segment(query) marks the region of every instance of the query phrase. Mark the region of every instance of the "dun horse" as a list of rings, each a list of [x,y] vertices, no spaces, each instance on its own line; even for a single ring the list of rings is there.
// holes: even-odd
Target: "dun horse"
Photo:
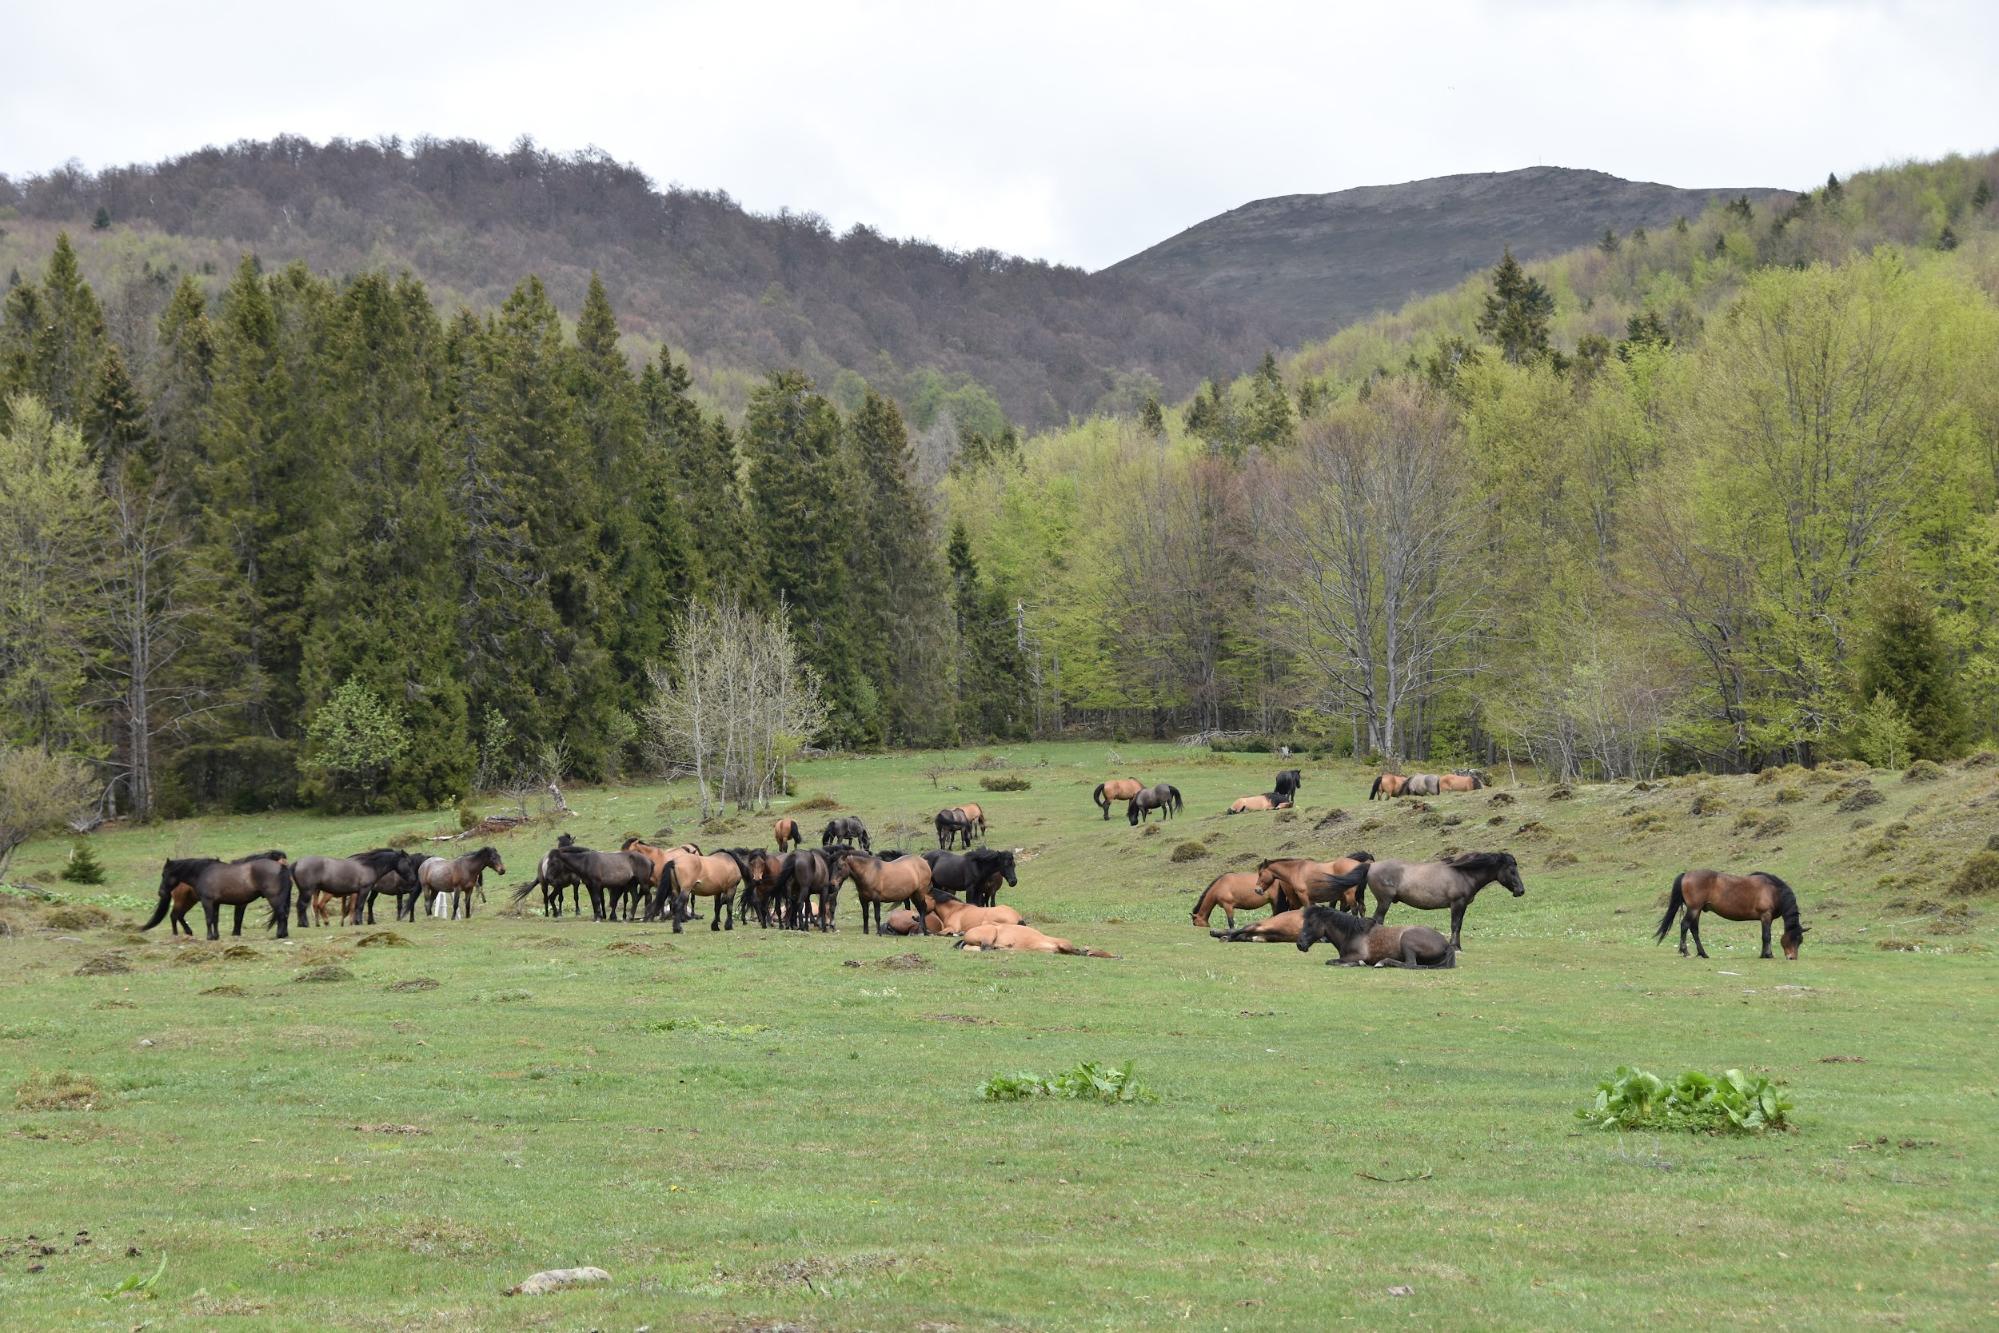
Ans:
[[[821,848],[847,844],[858,845],[863,851],[871,851],[868,831],[863,821],[857,816],[836,817],[828,823],[822,833]]]
[[[970,927],[954,947],[970,951],[1004,950],[1027,951],[1100,958],[1113,958],[1117,957],[1105,951],[1076,946],[1067,940],[1046,935],[1030,926],[986,924]]]
[[[199,902],[205,914],[208,940],[219,940],[220,907],[234,907],[233,935],[241,936],[243,913],[249,903],[262,898],[274,913],[277,938],[288,938],[288,923],[292,906],[293,885],[290,866],[283,851],[270,851],[229,863],[212,858],[171,859],[164,864],[155,913],[140,929],[150,930],[173,909],[176,889],[185,884],[194,902]]]
[[[1139,791],[1130,798],[1127,807],[1128,821],[1133,827],[1148,819],[1150,812],[1155,809],[1161,810],[1164,818],[1169,819],[1184,806],[1181,794],[1177,788],[1169,784],[1161,783]]]
[[[1317,905],[1307,910],[1296,945],[1302,951],[1309,951],[1313,944],[1322,941],[1333,944],[1340,956],[1327,962],[1329,966],[1373,966],[1446,969],[1456,967],[1456,949],[1442,933],[1425,926],[1389,926],[1376,924],[1367,918]]]
[[[1806,927],[1801,924],[1799,905],[1793,889],[1776,875],[1760,871],[1741,876],[1705,869],[1694,869],[1675,876],[1668,905],[1654,941],[1663,941],[1676,916],[1684,906],[1679,945],[1680,955],[1687,955],[1687,938],[1691,933],[1699,958],[1708,958],[1700,938],[1699,917],[1706,910],[1726,919],[1740,921],[1758,920],[1761,924],[1761,959],[1772,959],[1771,938],[1773,917],[1781,917],[1786,925],[1780,942],[1787,960],[1796,960]]]
[[[1293,943],[1299,939],[1303,928],[1305,912],[1298,908],[1275,913],[1247,926],[1231,930],[1211,930],[1210,934],[1215,938],[1232,942],[1260,942]]]
[[[1374,859],[1371,852],[1357,851],[1343,858],[1320,862],[1299,858],[1268,859],[1258,865],[1257,884],[1270,893],[1276,910],[1303,909],[1315,902],[1340,902],[1352,909],[1359,910],[1362,899],[1357,887],[1338,890],[1328,887],[1327,877],[1345,875]]]
[[[711,930],[733,929],[737,892],[748,876],[748,866],[743,853],[726,849],[704,855],[697,845],[689,843],[671,849],[659,848],[632,836],[622,844],[622,851],[644,857],[652,867],[652,897],[642,906],[645,920],[658,920],[664,910],[672,910],[675,931],[679,933],[684,922],[695,919],[689,907],[694,896],[716,899],[711,913]]]
[[[1024,925],[1026,920],[1015,909],[1004,905],[983,907],[967,904],[947,890],[933,886],[919,892],[916,898],[928,933],[952,935],[961,935],[973,927],[983,925]]]
[[[1488,782],[1483,774],[1475,771],[1463,770],[1439,776],[1440,793],[1469,792],[1480,790],[1487,786]]]
[[[1252,812],[1292,808],[1292,801],[1275,793],[1236,798],[1232,803],[1226,813],[1231,815]]]
[[[1259,875],[1254,872],[1229,872],[1216,877],[1199,896],[1191,916],[1192,924],[1208,929],[1213,910],[1219,908],[1224,911],[1227,927],[1234,930],[1234,915],[1237,910],[1249,910],[1262,907],[1274,907],[1273,891],[1259,884]]]
[[[777,820],[772,828],[778,851],[783,852],[802,845],[803,836],[796,819],[789,817],[785,817]]]
[[[917,900],[928,891],[932,878],[930,864],[921,857],[903,856],[889,862],[865,853],[851,851],[834,858],[834,868],[843,880],[850,879],[854,882],[861,909],[862,932],[868,934],[871,906],[877,934],[881,933],[882,903],[902,903]],[[921,933],[928,934],[927,925],[920,920]]]
[[[1107,821],[1112,803],[1119,800],[1129,801],[1145,787],[1138,779],[1112,779],[1098,784],[1093,793],[1093,801],[1101,808],[1103,820]]]
[[[1390,905],[1398,901],[1425,910],[1449,909],[1451,916],[1451,946],[1462,951],[1460,935],[1464,914],[1477,893],[1489,883],[1501,883],[1517,898],[1526,892],[1514,856],[1505,852],[1471,852],[1431,862],[1373,861],[1345,874],[1329,876],[1313,885],[1344,891],[1364,884],[1375,897],[1374,921],[1381,924]]]
[[[1370,790],[1368,800],[1394,798],[1403,795],[1409,779],[1403,775],[1390,773],[1382,773],[1377,776]]]

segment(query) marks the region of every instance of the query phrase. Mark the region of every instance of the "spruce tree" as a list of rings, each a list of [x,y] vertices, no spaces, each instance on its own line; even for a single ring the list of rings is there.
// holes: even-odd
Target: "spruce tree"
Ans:
[[[1527,274],[1511,254],[1509,246],[1492,274],[1492,289],[1485,299],[1485,308],[1475,327],[1498,344],[1506,360],[1519,365],[1549,355],[1549,324],[1555,309],[1554,297],[1540,280]]]
[[[1959,682],[1960,668],[1939,629],[1933,600],[1914,582],[1902,574],[1889,574],[1874,591],[1871,622],[1861,650],[1858,673],[1858,698],[1862,706],[1882,695],[1894,703],[1911,728],[1911,747],[1915,757],[1939,760],[1953,756],[1966,739],[1968,720]]]
[[[662,348],[659,359],[642,372],[637,386],[649,463],[666,480],[667,496],[653,502],[653,525],[658,528],[664,575],[670,585],[685,582],[690,592],[713,597],[733,596],[753,604],[756,578],[748,553],[747,524],[734,441],[724,420],[704,414],[691,395],[691,377],[685,365],[674,362],[668,349]],[[685,531],[684,542],[669,530],[676,525]]]
[[[1139,416],[1141,428],[1150,439],[1165,440],[1167,430],[1163,412],[1156,396],[1148,395],[1141,407]]]
[[[207,313],[206,298],[192,278],[183,276],[161,316],[147,389],[152,411],[153,429],[163,466],[183,472],[193,469],[199,457],[206,420],[212,403],[216,355],[215,331]]]
[[[1296,423],[1274,354],[1267,352],[1251,378],[1249,397],[1241,433],[1242,443],[1268,449],[1286,447],[1296,441]]]
[[[33,395],[60,421],[79,424],[93,392],[108,342],[102,308],[82,272],[67,233],[59,233],[41,284],[22,283],[11,290],[0,314],[0,396],[25,392]]]
[[[960,726],[967,739],[1012,739],[1026,735],[1031,711],[1030,681],[1014,629],[1013,611],[1004,593],[982,579],[964,523],[954,523],[947,549],[953,614],[958,634],[958,673],[957,692]]]
[[[115,343],[107,345],[92,396],[85,409],[83,424],[85,439],[105,473],[128,472],[141,481],[151,476],[158,463],[149,417],[142,397],[130,377],[119,349]]]

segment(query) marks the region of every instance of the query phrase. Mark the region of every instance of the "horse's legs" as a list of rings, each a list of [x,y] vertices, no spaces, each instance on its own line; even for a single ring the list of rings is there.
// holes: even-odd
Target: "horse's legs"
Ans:
[[[234,906],[234,914],[232,935],[241,936],[242,924],[247,904],[238,904]]]
[[[1693,916],[1692,910],[1690,908],[1683,912],[1680,922],[1679,943],[1678,951],[1681,956],[1688,956],[1687,943],[1692,926]]]
[[[1453,948],[1462,948],[1459,942],[1462,922],[1469,903],[1463,902],[1451,905],[1451,943]]]
[[[1224,905],[1225,920],[1227,929],[1232,931],[1234,928],[1233,911],[1231,906]]]
[[[1385,919],[1386,912],[1390,903],[1390,896],[1378,888],[1370,885],[1376,899],[1376,908],[1372,918],[1374,924],[1381,924]]]
[[[206,920],[207,930],[207,939],[214,941],[219,940],[220,902],[204,898],[201,902]]]
[[[1771,959],[1773,955],[1771,949],[1772,917],[1766,913],[1761,919],[1762,948],[1760,957],[1764,959]]]
[[[1689,913],[1689,919],[1697,954],[1700,959],[1708,959],[1700,934],[1698,919],[1698,915]]]

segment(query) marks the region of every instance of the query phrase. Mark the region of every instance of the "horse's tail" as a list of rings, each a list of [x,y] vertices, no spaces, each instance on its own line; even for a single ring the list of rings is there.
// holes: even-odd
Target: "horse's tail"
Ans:
[[[1654,943],[1663,942],[1676,916],[1684,906],[1683,883],[1685,872],[1681,872],[1672,883],[1667,909],[1657,929]]]
[[[1374,861],[1377,858],[1369,851],[1362,850],[1349,853],[1347,859],[1365,863]]]
[[[1457,965],[1458,948],[1455,941],[1447,942],[1447,951],[1444,961],[1436,966],[1445,969],[1454,969]]]
[[[1110,803],[1105,793],[1107,783],[1099,783],[1095,788],[1092,795],[1093,802],[1103,811],[1107,813]]]
[[[1370,789],[1368,799],[1373,800],[1378,798],[1381,792],[1383,784],[1383,775],[1377,774]]]
[[[1168,784],[1168,790],[1173,809],[1177,814],[1183,807],[1183,801],[1181,793],[1178,788]]]
[[[512,890],[511,903],[518,904],[522,902],[537,888],[542,885],[538,877],[524,883]]]
[[[142,925],[141,930],[150,930],[166,917],[171,905],[172,884],[165,881],[164,876],[156,909],[152,916]]]
[[[1343,895],[1346,890],[1362,888],[1366,885],[1372,864],[1371,859],[1344,873],[1323,875],[1308,888],[1331,888]]]

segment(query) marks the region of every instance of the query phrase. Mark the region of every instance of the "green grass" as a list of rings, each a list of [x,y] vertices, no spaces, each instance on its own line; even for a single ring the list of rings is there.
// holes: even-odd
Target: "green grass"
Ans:
[[[1157,747],[1048,744],[1005,752],[1031,789],[984,795],[964,753],[933,787],[930,755],[824,760],[800,770],[799,799],[829,795],[877,830],[979,798],[996,844],[1025,848],[1014,905],[1053,932],[1121,955],[1117,960],[957,953],[944,941],[861,938],[850,901],[833,937],[507,918],[400,926],[412,948],[355,948],[355,930],[245,931],[254,959],[134,932],[170,852],[347,852],[451,821],[446,814],[333,820],[286,813],[106,832],[93,840],[109,882],[92,890],[56,884],[67,841],[27,847],[13,874],[113,908],[113,925],[54,931],[37,924],[50,907],[0,901],[0,1223],[0,1327],[739,1328],[783,1321],[815,1328],[1322,1327],[1403,1320],[1452,1329],[1726,1320],[1795,1327],[1980,1325],[1995,1317],[1999,1179],[1999,1001],[1984,902],[1947,899],[1955,867],[1985,842],[1999,772],[1957,770],[1925,784],[1872,774],[1885,800],[1859,829],[1810,785],[1781,836],[1734,829],[1738,810],[1775,807],[1777,786],[1736,778],[1652,789],[1519,787],[1503,808],[1485,794],[1370,807],[1362,769],[1308,762],[1297,816],[1222,816],[1228,798],[1265,788],[1277,761]],[[1528,896],[1481,895],[1456,972],[1329,969],[1291,948],[1215,943],[1186,918],[1211,876],[1273,853],[1433,855],[1445,847],[1507,846],[1521,857]],[[1796,1130],[1743,1139],[1597,1132],[1573,1114],[1624,1063],[1660,1070],[1737,1068],[1781,1081]],[[1811,930],[1799,963],[1758,961],[1755,926],[1708,922],[1708,964],[1651,942],[1672,872],[1695,862],[1775,870],[1798,888]],[[707,842],[765,841],[768,820],[700,832],[679,788],[576,791],[570,829],[588,844],[663,826]],[[981,1101],[989,1077],[1133,1063],[1158,1102]],[[1099,819],[1088,790],[1113,771],[1175,781],[1189,812],[1156,835]],[[514,1299],[500,1293],[539,1268],[605,1267],[611,1284]],[[15,1103],[66,1074],[97,1085],[90,1111]],[[543,828],[497,841],[517,882],[554,835]],[[79,966],[116,950],[131,970],[78,976]],[[331,964],[354,979],[302,985],[299,973]],[[1171,849],[1196,836],[1211,855],[1175,866]],[[1695,795],[1719,797],[1722,813],[1691,815]]]

